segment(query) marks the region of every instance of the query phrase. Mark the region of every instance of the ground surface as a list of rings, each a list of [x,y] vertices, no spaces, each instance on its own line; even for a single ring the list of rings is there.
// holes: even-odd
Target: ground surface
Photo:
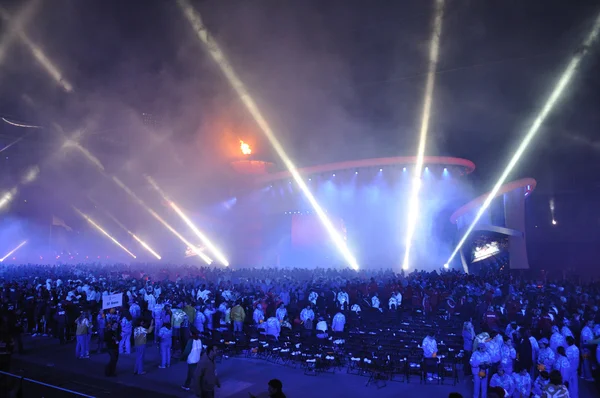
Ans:
[[[195,397],[179,388],[186,378],[186,364],[173,360],[171,368],[158,370],[159,358],[158,348],[149,346],[146,352],[145,370],[148,374],[140,376],[133,375],[134,354],[120,356],[118,364],[118,378],[104,378],[104,367],[108,360],[108,354],[92,354],[90,359],[80,360],[75,358],[75,347],[73,343],[62,346],[55,340],[47,338],[25,338],[26,355],[13,357],[11,369],[13,373],[96,397],[142,397],[146,398],[165,397]],[[278,378],[283,381],[285,394],[290,398],[307,396],[314,397],[360,397],[375,395],[379,398],[396,397],[446,397],[452,391],[460,392],[466,397],[471,396],[472,382],[462,377],[457,386],[443,385],[422,385],[417,381],[409,383],[401,382],[389,382],[382,389],[372,385],[366,387],[367,377],[347,374],[345,370],[333,374],[305,375],[302,370],[274,364],[259,359],[229,358],[216,365],[223,387],[215,393],[217,398],[248,398],[248,392],[258,395],[265,393],[268,380]],[[36,397],[52,398],[74,396],[63,392],[57,392],[24,382],[23,398]],[[597,396],[590,385],[582,382],[580,386],[580,398],[589,398]]]

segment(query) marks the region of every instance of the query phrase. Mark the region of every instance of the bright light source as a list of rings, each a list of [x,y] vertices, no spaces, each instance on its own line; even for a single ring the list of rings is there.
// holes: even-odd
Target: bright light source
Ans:
[[[408,213],[408,221],[406,235],[403,269],[408,270],[413,237],[418,220],[419,208],[419,195],[421,186],[423,165],[428,131],[430,118],[434,85],[435,85],[436,70],[439,56],[439,48],[444,9],[444,0],[435,0],[435,11],[433,25],[430,42],[428,71],[426,84],[418,146],[417,157],[412,184],[412,189],[410,195]]]
[[[182,219],[211,252],[219,262],[226,266],[229,266],[229,262],[218,248],[197,228],[192,222],[181,210],[175,203],[171,202],[170,201],[170,205],[173,209]]]
[[[449,264],[447,263],[446,263],[442,266],[446,269],[448,269],[449,268]]]
[[[250,155],[252,152],[250,145],[241,140],[240,141],[240,148],[243,155]]]
[[[553,225],[557,225],[557,221],[553,219],[552,222]]]
[[[18,191],[18,189],[15,185],[11,190],[4,193],[0,198],[0,209],[1,209],[10,203],[14,198]]]
[[[102,228],[96,223],[88,216],[75,207],[72,208],[80,215],[80,216],[86,220],[94,227],[119,247],[135,259],[137,257],[124,246],[120,243],[106,231]]]
[[[37,166],[30,167],[22,179],[22,184],[27,184],[32,182],[36,179],[39,174],[40,170],[40,168],[36,165]]]
[[[217,43],[212,37],[203,22],[200,15],[191,5],[188,0],[178,0],[178,4],[199,38],[206,48],[244,104],[282,161],[316,213],[335,245],[351,268],[358,269],[358,263],[348,248],[345,241],[338,232],[312,193],[278,139],[243,83],[238,76]]]
[[[472,231],[489,206],[523,154],[558,101],[566,88],[571,81],[577,69],[588,50],[591,45],[596,39],[600,30],[600,14],[598,14],[591,30],[580,50],[575,53],[566,67],[540,111],[504,170],[468,228],[452,253],[448,261],[449,263],[456,256]]]
[[[7,258],[13,254],[28,242],[26,241],[24,241],[19,244],[19,245],[9,252],[3,257],[0,260],[0,262],[2,262]]]
[[[382,172],[383,170],[381,167],[379,171]]]

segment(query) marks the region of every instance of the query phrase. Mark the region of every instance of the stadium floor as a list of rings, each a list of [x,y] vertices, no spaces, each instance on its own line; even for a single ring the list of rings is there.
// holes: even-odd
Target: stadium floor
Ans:
[[[186,377],[187,365],[173,358],[171,367],[167,369],[157,369],[160,358],[158,348],[149,345],[146,351],[145,369],[147,374],[139,376],[133,375],[135,355],[120,355],[117,368],[118,378],[108,378],[104,377],[104,367],[108,360],[108,354],[92,354],[90,359],[79,360],[75,358],[75,343],[60,346],[54,339],[40,337],[24,339],[26,355],[13,357],[11,369],[12,373],[96,397],[114,396],[121,397],[143,396],[147,398],[170,397],[195,397],[192,393],[183,391],[180,387]],[[422,385],[417,381],[409,383],[401,382],[388,382],[385,387],[379,388],[373,384],[366,386],[367,378],[348,374],[344,370],[335,374],[327,373],[314,376],[304,375],[303,370],[274,364],[260,359],[230,358],[217,363],[217,370],[223,387],[214,395],[219,398],[247,398],[249,392],[258,396],[265,396],[268,379],[277,378],[283,381],[285,395],[291,398],[303,396],[320,397],[360,397],[374,393],[379,398],[426,395],[434,397],[444,397],[454,390],[467,397],[471,396],[471,381],[461,378],[457,385]],[[55,393],[48,389],[24,383],[23,398],[43,396],[47,398],[69,396],[63,392]],[[590,384],[580,382],[580,397],[584,398],[596,396]]]

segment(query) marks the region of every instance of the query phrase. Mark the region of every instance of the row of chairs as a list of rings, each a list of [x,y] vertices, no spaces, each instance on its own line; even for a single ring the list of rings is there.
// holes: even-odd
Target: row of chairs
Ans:
[[[375,384],[380,389],[390,381],[413,382],[416,378],[421,383],[446,383],[451,382],[454,386],[458,381],[458,364],[462,363],[462,339],[457,331],[461,329],[459,324],[443,318],[437,319],[435,323],[423,317],[417,317],[400,325],[396,322],[387,327],[379,323],[377,328],[362,326],[328,339],[318,339],[313,332],[294,332],[284,329],[277,340],[272,336],[266,336],[254,330],[247,334],[214,331],[211,335],[206,335],[207,342],[211,342],[219,347],[223,357],[236,356],[255,357],[278,364],[302,369],[306,375],[314,376],[320,373],[341,371],[346,367],[347,373],[368,376],[367,385]],[[422,350],[418,346],[424,336],[433,328],[438,331],[438,358],[423,358]]]
[[[347,373],[352,374],[366,376],[368,377],[367,386],[374,382],[379,388],[387,381],[394,381],[410,383],[417,379],[421,384],[435,383],[442,384],[450,383],[455,386],[459,380],[459,374],[456,361],[447,359],[412,357],[404,358],[391,356],[383,358],[351,358],[347,367]]]

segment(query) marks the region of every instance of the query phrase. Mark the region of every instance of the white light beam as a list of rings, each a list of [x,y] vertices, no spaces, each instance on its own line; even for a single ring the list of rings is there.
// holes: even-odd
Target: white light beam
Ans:
[[[277,138],[275,134],[259,110],[255,102],[214,39],[213,39],[203,22],[200,15],[191,5],[188,0],[178,0],[178,4],[186,17],[214,60],[217,64],[263,132],[278,155],[309,202],[334,243],[350,267],[356,270],[359,268],[357,261],[348,248],[345,241],[335,229],[325,212],[311,192]]]
[[[419,204],[419,195],[422,184],[422,172],[431,112],[433,91],[435,85],[436,71],[439,55],[440,38],[442,26],[444,10],[444,0],[435,0],[435,10],[433,26],[430,43],[429,62],[422,116],[420,131],[416,165],[414,171],[411,194],[409,199],[408,220],[406,235],[404,258],[402,268],[406,271],[409,267],[410,254],[414,233],[418,222]]]
[[[571,59],[569,63],[556,84],[547,100],[504,170],[468,228],[452,253],[447,263],[450,263],[460,250],[484,213],[487,209],[523,154],[558,101],[566,88],[571,81],[578,67],[592,45],[597,38],[600,30],[600,13],[596,18],[593,26],[589,34],[586,38],[582,46]]]

